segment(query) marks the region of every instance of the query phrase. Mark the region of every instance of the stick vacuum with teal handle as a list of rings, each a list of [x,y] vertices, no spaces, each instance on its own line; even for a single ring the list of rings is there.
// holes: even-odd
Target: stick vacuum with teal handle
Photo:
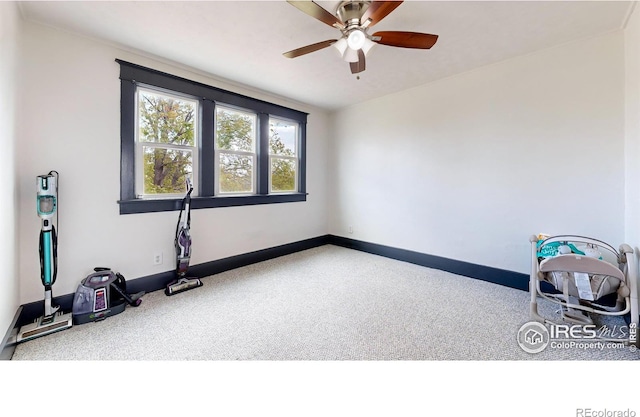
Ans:
[[[41,227],[39,247],[41,274],[41,279],[45,289],[45,316],[49,316],[55,313],[59,307],[51,307],[51,286],[55,283],[57,272],[57,240],[56,231],[52,221],[57,209],[57,175],[53,175],[55,171],[51,171],[48,175],[42,175],[37,177],[37,211],[38,215],[41,219]]]

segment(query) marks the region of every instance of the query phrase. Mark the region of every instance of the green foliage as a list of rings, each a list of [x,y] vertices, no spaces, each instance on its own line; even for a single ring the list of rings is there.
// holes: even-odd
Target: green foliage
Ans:
[[[294,160],[286,158],[279,158],[275,156],[295,156],[294,151],[286,147],[275,128],[271,125],[269,143],[271,158],[271,187],[273,191],[295,191],[295,185],[296,169]]]
[[[195,142],[194,126],[195,106],[191,103],[162,96],[145,93],[140,93],[139,105],[140,141],[161,144],[194,146]],[[144,146],[144,194],[184,193],[186,176],[192,174],[192,152],[168,148]]]
[[[250,156],[220,153],[220,192],[244,192],[248,193],[252,191],[253,181],[253,158]]]
[[[295,165],[294,160],[272,157],[271,162],[271,178],[272,184],[271,186],[273,191],[295,191]]]
[[[248,115],[241,113],[221,108],[218,108],[216,112],[216,136],[217,148],[222,150],[254,152],[253,140],[254,119]]]
[[[253,192],[254,160],[252,156],[236,152],[255,152],[255,118],[248,114],[219,107],[216,112],[216,144],[219,151],[219,185],[222,192],[247,192]],[[139,100],[139,141],[149,143],[188,146],[198,146],[195,142],[195,122],[196,106],[191,102],[164,96],[141,92]],[[185,193],[185,177],[192,174],[193,156],[191,151],[159,146],[143,146],[144,182],[144,194]],[[276,125],[271,125],[269,139],[270,165],[272,191],[295,191],[297,170],[294,150],[286,146],[280,136]]]
[[[192,160],[192,156],[191,152],[180,151],[172,149],[160,148],[145,148],[144,155],[144,172],[145,194],[152,194],[174,193],[178,194],[183,193],[187,190],[185,185],[187,176],[191,174]]]
[[[216,114],[216,142],[218,150],[254,152],[254,118],[242,113],[218,108]],[[220,152],[219,157],[219,186],[221,192],[253,192],[253,158],[247,155]]]
[[[275,155],[291,156],[295,156],[294,151],[286,146],[280,137],[278,131],[272,126],[270,126],[270,135],[269,140],[270,154]]]

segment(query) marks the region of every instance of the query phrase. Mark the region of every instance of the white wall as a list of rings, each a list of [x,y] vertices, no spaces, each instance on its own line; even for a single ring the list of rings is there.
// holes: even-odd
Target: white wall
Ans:
[[[16,165],[14,160],[17,132],[17,116],[18,94],[17,84],[18,76],[17,68],[19,57],[19,35],[21,21],[16,3],[12,2],[0,2],[0,184],[0,195],[2,199],[0,206],[0,278],[0,340],[4,336],[5,332],[9,327],[19,305],[18,255],[17,244],[17,226],[18,213],[17,208]]]
[[[624,32],[625,48],[625,155],[626,177],[625,187],[626,195],[626,240],[636,246],[640,244],[640,162],[640,113],[640,6],[636,5],[633,13],[629,18]]]
[[[347,108],[335,115],[335,140],[332,150],[334,157],[335,214],[330,221],[330,233],[362,240],[524,273],[529,271],[529,236],[541,232],[554,234],[567,233],[592,236],[618,245],[624,240],[624,47],[622,31],[568,44],[499,63],[416,88]]]
[[[230,85],[198,73],[112,46],[36,24],[24,22],[24,66],[21,94],[24,98],[21,109],[20,140],[18,151],[20,229],[20,304],[41,300],[43,289],[39,278],[38,241],[40,223],[35,211],[35,178],[54,169],[60,173],[59,206],[59,269],[53,295],[73,293],[80,281],[96,266],[109,266],[131,279],[174,269],[173,241],[178,212],[119,215],[120,129],[120,97],[119,66],[114,60],[118,58],[194,80],[309,112],[307,140],[307,190],[309,194],[306,202],[198,210],[192,210],[193,264],[210,261],[327,234],[325,170],[328,115],[316,109],[290,103],[282,99]],[[153,253],[159,250],[164,251],[164,265],[152,266]]]
[[[640,6],[636,3],[635,7],[626,24],[624,32],[625,50],[625,175],[625,240],[632,245],[638,255],[640,251],[637,245],[640,245],[640,165],[637,161],[640,161]]]

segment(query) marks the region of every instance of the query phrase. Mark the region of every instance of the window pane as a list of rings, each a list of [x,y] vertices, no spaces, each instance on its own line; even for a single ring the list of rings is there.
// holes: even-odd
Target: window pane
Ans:
[[[288,122],[272,118],[270,118],[269,129],[270,127],[269,150],[270,154],[288,156],[296,156],[297,127],[299,126],[295,123]]]
[[[224,150],[237,151],[254,152],[256,124],[257,116],[253,114],[242,112],[221,107],[216,107],[216,143],[217,149]]]
[[[219,156],[219,189],[221,193],[249,193],[253,192],[253,156],[222,153]]]
[[[296,165],[294,160],[282,158],[272,157],[271,160],[271,187],[272,191],[295,191],[296,187]]]
[[[192,151],[187,151],[163,148],[159,147],[151,147],[143,146],[144,162],[144,177],[143,194],[184,194],[186,190],[185,182],[187,177],[192,175],[193,166]]]
[[[178,145],[195,146],[195,141],[197,102],[161,94],[153,93],[143,90],[139,90],[138,99],[138,142],[152,142]]]

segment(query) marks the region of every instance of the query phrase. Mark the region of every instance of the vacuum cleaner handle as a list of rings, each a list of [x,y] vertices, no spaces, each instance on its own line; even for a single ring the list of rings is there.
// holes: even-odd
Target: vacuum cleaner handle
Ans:
[[[131,296],[120,289],[118,285],[111,284],[111,288],[116,290],[131,306],[136,307],[140,305],[142,301],[140,297],[144,296],[144,292],[140,292],[132,296]]]

